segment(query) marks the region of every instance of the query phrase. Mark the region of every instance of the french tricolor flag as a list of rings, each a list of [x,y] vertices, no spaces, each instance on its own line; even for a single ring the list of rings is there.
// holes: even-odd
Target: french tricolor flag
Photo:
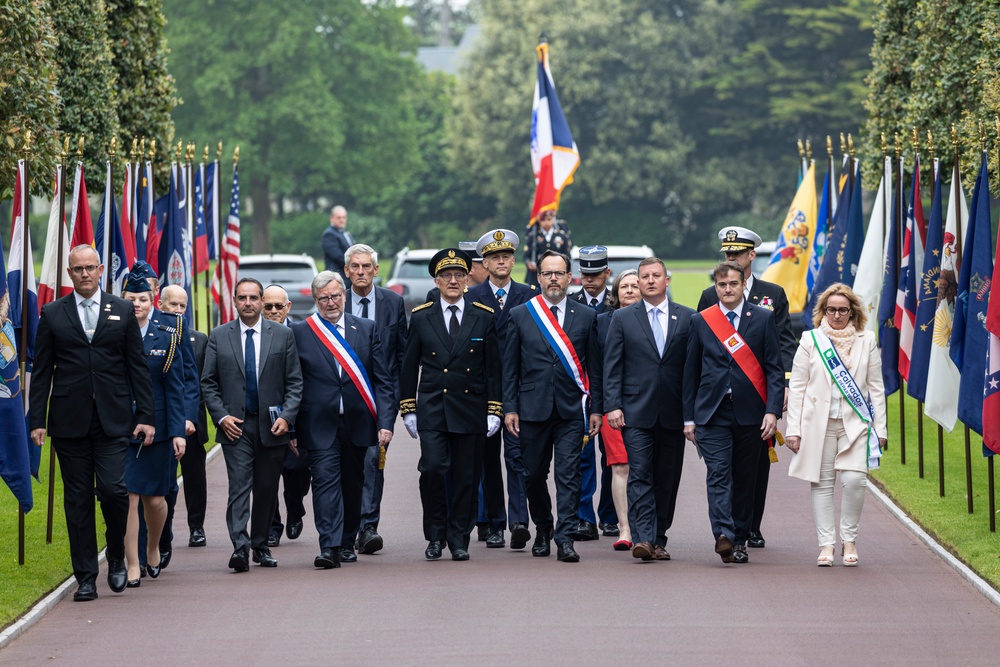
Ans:
[[[572,137],[557,95],[549,65],[548,45],[544,42],[537,47],[537,79],[533,102],[530,153],[536,184],[536,190],[529,224],[533,224],[541,213],[548,210],[557,211],[562,189],[573,181],[573,175],[580,163],[579,151]]]

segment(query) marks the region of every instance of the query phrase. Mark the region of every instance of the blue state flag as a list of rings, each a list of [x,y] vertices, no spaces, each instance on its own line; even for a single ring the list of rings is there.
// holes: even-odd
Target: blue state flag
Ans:
[[[991,216],[987,152],[983,151],[981,167],[973,191],[971,214],[966,233],[958,283],[955,312],[949,354],[961,373],[958,408],[958,418],[978,434],[983,435],[983,379],[986,375],[988,335],[985,325],[993,272]]]
[[[167,285],[178,285],[187,290],[191,304],[191,276],[186,224],[186,204],[183,181],[179,177],[177,165],[172,168],[169,182],[168,199],[169,204],[160,231],[161,235],[158,252],[158,270],[161,288]],[[190,314],[193,309],[189,308],[185,316],[185,322],[190,325]]]
[[[121,227],[111,179],[111,162],[107,166],[107,175],[105,193],[103,199],[102,208],[95,233],[95,245],[105,269],[102,279],[102,289],[107,289],[116,296],[121,296],[125,278],[129,269]],[[104,239],[108,239],[106,247]]]
[[[910,372],[906,388],[908,395],[920,401],[926,401],[927,379],[934,334],[934,324],[937,311],[938,283],[941,271],[941,256],[944,240],[944,222],[942,198],[941,172],[939,162],[935,158],[934,169],[935,176],[932,202],[927,232],[926,248],[919,278],[915,283],[916,288],[914,297],[916,301],[914,333],[911,353]]]
[[[881,350],[883,384],[886,397],[900,389],[900,381],[898,371],[899,345],[899,331],[894,320],[896,295],[899,277],[899,259],[901,214],[899,204],[899,194],[902,190],[902,178],[900,178],[893,196],[892,214],[889,223],[889,236],[887,241],[884,265],[884,279],[878,315],[879,342]],[[902,163],[900,163],[900,174],[902,174]]]

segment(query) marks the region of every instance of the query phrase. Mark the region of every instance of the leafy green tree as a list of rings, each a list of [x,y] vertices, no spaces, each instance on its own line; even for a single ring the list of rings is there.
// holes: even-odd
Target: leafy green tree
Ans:
[[[403,23],[404,11],[389,0],[360,3],[355,0],[325,0],[309,3],[277,3],[252,0],[217,2],[178,0],[167,7],[167,33],[171,49],[171,65],[184,103],[173,112],[179,135],[211,141],[221,138],[241,146],[240,167],[253,204],[249,218],[254,252],[266,252],[270,247],[271,202],[276,195],[304,198],[323,195],[348,205],[376,200],[385,189],[409,177],[419,165],[413,113],[407,102],[408,89],[418,70],[410,53],[416,44]]]
[[[29,128],[33,134],[29,176],[32,181],[32,192],[42,196],[50,195],[50,175],[54,173],[58,144],[57,138],[59,103],[57,88],[56,37],[45,0],[32,0],[8,4],[0,13],[0,200],[11,197],[18,158],[23,158],[24,132]]]

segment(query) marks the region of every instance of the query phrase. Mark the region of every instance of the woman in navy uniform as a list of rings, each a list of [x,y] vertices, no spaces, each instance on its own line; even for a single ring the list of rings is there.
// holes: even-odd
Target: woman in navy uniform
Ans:
[[[138,555],[139,513],[140,499],[148,531],[146,571],[153,579],[159,575],[161,561],[158,547],[167,514],[165,496],[171,488],[175,469],[172,458],[180,459],[186,446],[185,429],[183,369],[179,359],[179,337],[167,318],[157,322],[150,322],[154,296],[144,276],[144,267],[137,262],[125,284],[123,297],[132,302],[142,335],[144,354],[150,374],[155,406],[155,436],[153,442],[131,441],[125,461],[125,481],[129,497],[129,510],[125,540],[126,559],[128,567],[128,587],[139,587],[141,573]]]

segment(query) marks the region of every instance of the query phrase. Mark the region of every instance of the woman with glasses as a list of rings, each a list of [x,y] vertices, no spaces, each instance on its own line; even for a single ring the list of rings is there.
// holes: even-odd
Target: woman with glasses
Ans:
[[[873,332],[864,330],[867,318],[861,299],[847,286],[837,282],[822,293],[814,310],[814,329],[803,333],[794,360],[789,387],[786,444],[795,455],[790,464],[789,475],[810,482],[813,508],[820,551],[817,566],[828,567],[834,564],[835,528],[834,486],[838,472],[842,486],[840,533],[843,566],[857,566],[859,559],[856,544],[861,511],[863,506],[869,468],[878,467],[879,457],[886,447],[886,411],[879,350]]]

